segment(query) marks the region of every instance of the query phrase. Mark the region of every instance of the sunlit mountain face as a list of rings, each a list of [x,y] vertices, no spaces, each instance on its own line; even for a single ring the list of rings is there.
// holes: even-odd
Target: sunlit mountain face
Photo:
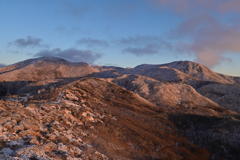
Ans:
[[[222,159],[239,159],[239,134],[240,118],[239,111],[240,101],[239,97],[240,89],[240,78],[214,72],[205,66],[191,61],[177,61],[166,64],[153,65],[145,64],[132,68],[123,68],[111,66],[92,66],[86,63],[73,63],[63,59],[54,57],[41,57],[43,58],[30,59],[0,68],[0,159],[7,159],[140,159]]]

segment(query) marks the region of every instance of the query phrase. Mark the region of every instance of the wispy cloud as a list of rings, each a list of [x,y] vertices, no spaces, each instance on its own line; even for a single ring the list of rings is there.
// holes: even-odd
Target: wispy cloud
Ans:
[[[78,19],[83,17],[88,11],[90,7],[89,5],[85,3],[86,4],[80,5],[76,3],[73,3],[66,0],[63,1],[64,5],[63,12],[64,13],[74,18]]]
[[[55,31],[62,34],[64,33],[65,34],[75,34],[83,29],[79,26],[66,27],[62,25],[57,26],[55,29],[54,27],[54,31]]]
[[[135,55],[147,55],[154,54],[158,53],[158,52],[161,47],[159,45],[155,44],[149,44],[143,47],[130,47],[123,49],[123,52],[126,53],[131,53]]]
[[[48,46],[48,45],[41,43],[44,41],[40,38],[36,38],[31,36],[27,36],[26,38],[20,38],[8,43],[8,45],[11,45],[9,46],[14,45],[20,47],[43,47],[47,48]]]
[[[123,37],[115,40],[115,42],[123,45],[142,45],[148,43],[153,43],[161,41],[162,40],[158,37],[154,36],[148,36],[138,35],[134,35],[136,36]]]
[[[43,50],[34,55],[36,57],[49,56],[53,56],[66,59],[66,60],[74,62],[85,62],[89,64],[93,64],[95,61],[101,57],[101,54],[91,50],[80,50],[72,48],[68,49],[62,50],[59,48],[54,48],[56,49],[48,50]]]
[[[168,33],[170,39],[163,39],[159,37],[155,36],[144,36],[138,35],[116,39],[112,42],[122,47],[122,53],[128,53],[133,54],[137,56],[159,54],[166,52],[178,55],[186,54],[190,54],[196,57],[195,61],[203,64],[209,67],[212,67],[224,61],[230,61],[232,60],[223,56],[227,53],[234,54],[240,54],[240,29],[238,24],[226,24],[219,21],[209,14],[199,14],[187,19],[180,24],[174,29]]]
[[[201,15],[194,16],[188,19],[183,22],[175,29],[170,33],[172,38],[177,39],[183,41],[175,47],[181,48],[182,52],[187,53],[191,53],[195,55],[197,61],[206,65],[209,67],[212,67],[218,64],[222,61],[227,60],[224,56],[225,53],[240,54],[240,29],[238,26],[225,24],[220,22],[210,15],[208,14],[199,14]]]
[[[82,45],[87,45],[89,47],[94,47],[98,46],[103,47],[108,47],[109,45],[108,41],[96,39],[90,38],[83,38],[76,41],[76,43],[80,45],[84,44]]]
[[[174,52],[175,52],[175,49],[173,45],[169,42],[164,40],[159,37],[155,36],[148,36],[134,35],[136,36],[124,37],[120,38],[116,40],[114,40],[114,43],[119,44],[117,45],[123,46],[123,53],[130,53],[138,56],[147,55],[157,54],[161,54],[161,51],[166,50],[170,50]]]
[[[200,11],[212,11],[220,13],[235,12],[240,12],[240,9],[239,0],[197,0],[177,0],[179,1],[173,0],[153,0],[151,1],[156,3],[162,8],[166,8],[167,7],[177,12],[186,13]]]
[[[135,12],[140,6],[138,2],[136,1],[109,1],[107,5],[106,4],[105,12],[108,17],[116,19],[128,17],[135,13]]]

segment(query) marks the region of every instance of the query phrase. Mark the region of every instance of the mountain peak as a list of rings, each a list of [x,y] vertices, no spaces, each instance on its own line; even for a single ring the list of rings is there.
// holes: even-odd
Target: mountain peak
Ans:
[[[18,63],[23,63],[27,65],[41,62],[53,63],[60,64],[75,65],[88,65],[87,63],[83,62],[70,62],[62,58],[50,56],[46,56],[42,57],[32,59],[29,59]]]
[[[235,83],[232,77],[217,73],[211,70],[207,67],[201,64],[195,62],[189,61],[174,61],[174,62],[163,64],[156,65],[152,64],[143,64],[135,67],[134,69],[143,71],[143,70],[147,71],[148,70],[152,70],[157,68],[167,66],[165,67],[176,69],[186,74],[201,80],[213,81],[223,83]]]
[[[42,80],[60,78],[80,77],[88,75],[93,73],[94,72],[98,72],[98,70],[93,68],[86,63],[82,62],[70,62],[61,58],[55,57],[39,57],[41,58],[27,59],[29,60],[22,61],[17,63],[0,69],[0,76],[3,80],[10,81],[31,81]]]

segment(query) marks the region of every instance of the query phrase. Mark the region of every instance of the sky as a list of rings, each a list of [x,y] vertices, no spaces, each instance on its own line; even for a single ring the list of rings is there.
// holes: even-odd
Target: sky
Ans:
[[[65,59],[72,62],[85,62],[91,65],[129,67],[134,67],[141,64],[162,64],[174,61],[186,60],[200,63],[219,73],[235,76],[240,76],[240,0],[0,0],[0,67],[28,59],[46,56],[53,56]]]

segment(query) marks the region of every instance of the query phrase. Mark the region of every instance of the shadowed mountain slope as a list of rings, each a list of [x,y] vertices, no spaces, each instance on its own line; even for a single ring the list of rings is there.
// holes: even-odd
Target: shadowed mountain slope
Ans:
[[[160,81],[148,77],[137,75],[126,75],[113,80],[113,82],[139,95],[149,101],[153,103],[162,108],[163,107],[172,112],[180,113],[199,114],[215,116],[218,116],[218,111],[224,108],[218,105],[218,104],[207,98],[198,93],[194,88],[186,84],[179,83],[165,82]],[[234,112],[229,111],[228,114],[234,114]]]

